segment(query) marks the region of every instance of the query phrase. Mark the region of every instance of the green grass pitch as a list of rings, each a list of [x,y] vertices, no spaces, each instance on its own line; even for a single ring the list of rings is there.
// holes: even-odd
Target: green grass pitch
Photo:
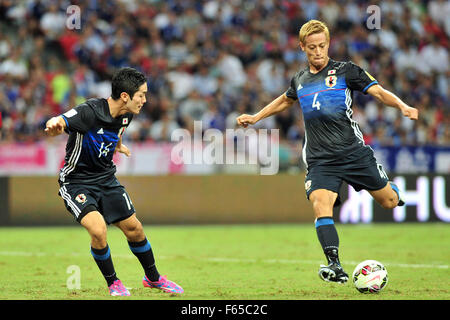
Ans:
[[[19,299],[23,300],[40,299],[108,299],[241,300],[312,300],[322,299],[345,300],[366,299],[375,300],[450,299],[450,256],[449,245],[450,225],[442,223],[404,224],[337,225],[340,238],[340,256],[344,268],[350,275],[356,264],[366,259],[374,259],[384,263],[388,270],[389,280],[387,287],[379,294],[361,294],[355,289],[350,281],[346,284],[325,283],[319,279],[317,272],[319,264],[326,262],[312,224],[189,226],[143,226],[153,248],[160,273],[177,282],[185,289],[185,294],[177,297],[167,295],[154,289],[143,288],[141,281],[143,274],[140,264],[129,249],[124,236],[117,228],[111,226],[108,230],[108,241],[118,276],[130,290],[132,297],[110,297],[104,280],[90,255],[89,236],[81,226],[65,227],[0,227],[0,299]],[[80,289],[67,288],[67,281],[71,275],[69,266],[76,266],[80,271]]]

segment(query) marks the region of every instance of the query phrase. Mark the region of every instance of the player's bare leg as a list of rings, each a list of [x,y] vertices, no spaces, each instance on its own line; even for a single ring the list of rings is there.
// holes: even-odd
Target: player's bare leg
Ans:
[[[314,213],[316,218],[315,222],[316,232],[328,262],[328,265],[321,265],[319,269],[319,277],[323,280],[344,283],[348,280],[348,276],[341,266],[338,253],[339,245],[339,238],[334,224],[333,215],[333,207],[338,195],[338,194],[332,191],[324,189],[317,189],[312,192],[309,197],[312,204]]]
[[[404,202],[401,198],[399,191],[395,184],[391,183],[393,182],[388,182],[386,186],[384,188],[377,190],[373,191],[369,191],[369,192],[372,196],[383,208],[388,209],[392,209],[396,207],[397,205],[401,205],[400,206],[404,204]],[[397,190],[396,192],[394,189],[395,187]]]
[[[329,190],[323,189],[317,189],[310,194],[309,199],[311,201],[316,219],[324,217],[333,217],[333,207],[338,195],[338,194]]]
[[[91,253],[106,281],[108,286],[110,295],[115,296],[129,296],[130,294],[128,290],[124,286],[121,281],[117,278],[111,256],[109,247],[107,243],[107,230],[106,223],[102,215],[97,211],[92,211],[88,213],[81,219],[80,224],[87,230],[91,237]]]
[[[130,249],[140,262],[144,270],[145,274],[143,280],[143,284],[145,287],[156,288],[165,292],[178,294],[184,292],[182,288],[172,281],[168,280],[166,276],[161,276],[157,270],[153,253],[151,246],[145,235],[141,222],[137,219],[135,213],[133,215],[122,221],[115,223],[118,228],[122,230],[127,239]]]
[[[85,215],[82,219],[80,223],[88,232],[91,238],[91,247],[97,249],[101,249],[107,246],[107,229],[106,224],[102,215],[97,211],[91,211]]]
[[[137,219],[135,214],[133,214],[133,215],[126,219],[116,223],[114,225],[118,227],[124,234],[129,242],[138,242],[143,241],[146,237],[141,222]]]

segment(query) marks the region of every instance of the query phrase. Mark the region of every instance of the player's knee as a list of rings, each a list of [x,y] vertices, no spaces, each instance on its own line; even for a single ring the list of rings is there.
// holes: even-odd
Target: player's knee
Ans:
[[[93,242],[100,244],[106,244],[107,231],[106,226],[101,226],[103,225],[99,226],[96,226],[89,229],[89,233],[91,236]]]
[[[136,221],[133,225],[128,227],[125,232],[127,237],[127,238],[135,240],[138,239],[142,238],[144,235],[143,227],[141,223],[138,221]]]
[[[313,210],[315,214],[316,218],[323,216],[329,216],[330,214],[330,210],[332,213],[332,206],[330,206],[329,202],[324,200],[325,199],[318,199],[320,198],[316,199],[312,202]]]

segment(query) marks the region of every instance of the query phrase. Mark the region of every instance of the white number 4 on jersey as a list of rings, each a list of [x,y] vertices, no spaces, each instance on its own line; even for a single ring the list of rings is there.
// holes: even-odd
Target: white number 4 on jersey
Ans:
[[[317,110],[320,110],[320,102],[317,100],[318,94],[317,92],[314,96],[313,101],[312,108],[317,108]]]

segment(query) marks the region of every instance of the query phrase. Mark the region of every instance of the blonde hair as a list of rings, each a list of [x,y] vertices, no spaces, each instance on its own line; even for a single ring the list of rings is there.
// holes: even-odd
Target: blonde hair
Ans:
[[[327,40],[328,41],[330,40],[330,36],[328,28],[325,23],[322,22],[318,20],[310,20],[302,26],[299,32],[299,39],[301,43],[305,44],[305,41],[306,37],[310,35],[324,32]]]

